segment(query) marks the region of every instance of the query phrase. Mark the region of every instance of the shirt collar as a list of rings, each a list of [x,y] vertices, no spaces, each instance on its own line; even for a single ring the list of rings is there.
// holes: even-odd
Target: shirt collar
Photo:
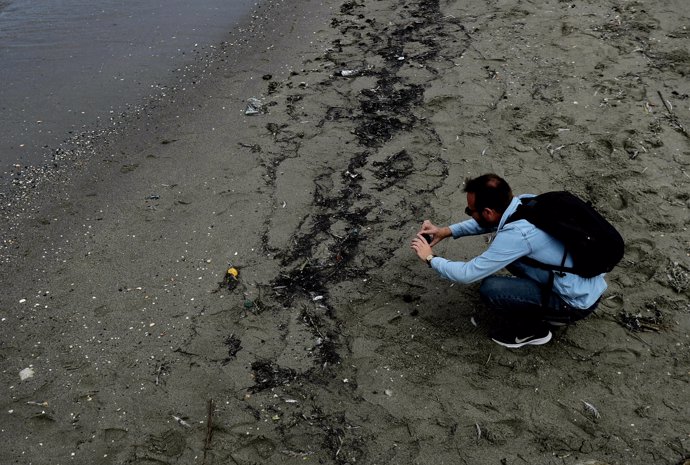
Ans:
[[[517,209],[521,202],[519,197],[514,197],[502,216],[497,229],[498,230],[502,229],[508,219]]]

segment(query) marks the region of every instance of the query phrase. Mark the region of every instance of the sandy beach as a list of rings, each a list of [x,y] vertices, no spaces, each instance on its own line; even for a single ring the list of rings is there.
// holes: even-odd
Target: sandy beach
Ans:
[[[269,1],[233,41],[200,59],[187,84],[127,117],[107,132],[82,134],[56,153],[54,164],[18,171],[2,199],[0,371],[0,464],[453,464],[680,465],[690,460],[690,172],[690,30],[690,17],[685,0],[524,1],[432,0],[306,0],[298,6]],[[408,245],[424,218],[444,225],[464,218],[464,178],[489,172],[505,176],[517,194],[567,189],[590,201],[620,230],[626,241],[625,259],[607,278],[609,288],[594,316],[556,331],[550,344],[509,351],[487,337],[494,320],[478,298],[478,283],[464,287],[441,279],[413,255]],[[468,260],[486,248],[486,237],[441,242],[434,252],[449,259]]]

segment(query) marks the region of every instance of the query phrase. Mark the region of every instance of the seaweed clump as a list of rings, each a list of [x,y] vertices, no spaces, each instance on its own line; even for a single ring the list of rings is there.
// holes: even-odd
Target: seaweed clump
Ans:
[[[296,371],[288,368],[282,368],[277,365],[265,360],[261,361],[252,362],[251,369],[254,374],[255,381],[255,385],[250,388],[251,393],[255,393],[283,385],[286,385],[296,379],[297,375]]]

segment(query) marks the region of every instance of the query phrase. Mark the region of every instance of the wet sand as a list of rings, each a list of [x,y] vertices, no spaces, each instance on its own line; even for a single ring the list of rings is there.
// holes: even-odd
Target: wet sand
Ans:
[[[307,1],[299,10],[277,6],[253,26],[256,41],[209,56],[198,83],[132,116],[114,133],[83,136],[81,147],[62,153],[57,167],[18,175],[12,193],[3,199],[2,297],[0,302],[2,463],[151,464],[155,463],[578,464],[678,464],[689,458],[690,304],[688,127],[690,120],[687,14],[682,1],[424,1],[328,2]],[[462,219],[464,178],[491,170],[506,177],[518,194],[566,188],[589,200],[620,229],[627,242],[625,259],[607,278],[610,287],[594,317],[559,330],[550,344],[508,351],[487,338],[493,319],[478,299],[477,284],[462,287],[440,279],[412,254],[408,243],[424,218],[443,224]],[[447,258],[470,259],[486,247],[485,237],[445,241],[434,252]],[[257,115],[244,114],[250,97],[262,100]],[[237,280],[225,277],[229,265],[240,271]],[[20,372],[29,367],[33,375],[20,381]]]

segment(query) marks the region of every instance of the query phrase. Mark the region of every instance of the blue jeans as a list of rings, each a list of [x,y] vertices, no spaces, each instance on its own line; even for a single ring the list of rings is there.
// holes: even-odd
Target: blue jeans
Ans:
[[[484,279],[480,288],[480,294],[484,302],[491,308],[501,314],[504,319],[517,321],[536,320],[567,324],[585,318],[596,308],[597,304],[587,309],[581,309],[575,308],[566,303],[558,294],[551,292],[544,296],[543,285],[527,277],[503,276],[491,276]]]

